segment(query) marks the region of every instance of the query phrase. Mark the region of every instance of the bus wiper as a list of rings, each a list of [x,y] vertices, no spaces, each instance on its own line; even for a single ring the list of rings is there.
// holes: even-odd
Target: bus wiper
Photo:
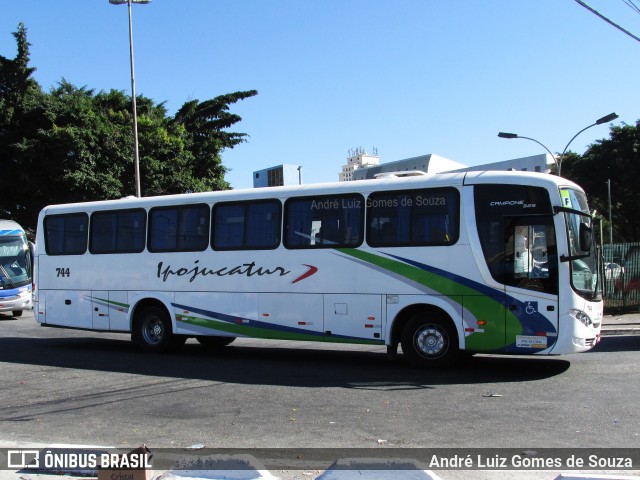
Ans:
[[[15,287],[15,283],[13,281],[11,277],[7,272],[5,268],[0,263],[0,272],[5,276],[12,287]]]

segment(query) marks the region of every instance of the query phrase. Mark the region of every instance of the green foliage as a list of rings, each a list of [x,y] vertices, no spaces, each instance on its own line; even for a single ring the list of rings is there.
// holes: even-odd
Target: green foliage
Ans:
[[[610,131],[610,138],[597,141],[582,156],[572,153],[564,158],[562,170],[563,175],[581,185],[588,194],[591,207],[596,209],[607,218],[609,209],[608,188],[607,181],[611,180],[611,196],[612,220],[615,242],[640,242],[640,190],[637,186],[640,175],[640,120],[634,125],[613,126]]]
[[[16,40],[18,53],[15,59],[9,59],[0,55],[0,128],[4,128],[13,121],[25,98],[30,93],[35,93],[39,91],[37,84],[31,77],[36,68],[28,68],[29,58],[29,44],[26,37],[27,31],[24,25],[20,23],[17,31],[12,34]]]
[[[29,44],[26,39],[26,28],[21,24],[14,36],[18,44],[18,53],[15,59],[0,58],[0,165],[5,179],[0,204],[0,217],[14,219],[28,228],[35,228],[38,211],[49,204],[120,198],[135,193],[134,178],[134,161],[131,98],[120,91],[98,92],[84,87],[78,88],[64,79],[48,93],[44,93],[31,76],[35,69],[29,67]],[[137,96],[138,127],[141,189],[144,196],[228,189],[229,185],[224,178],[226,171],[221,158],[222,151],[246,141],[247,134],[226,131],[242,119],[229,111],[229,105],[257,94],[255,90],[222,95],[204,102],[188,101],[173,118],[168,115],[164,106],[142,96]]]

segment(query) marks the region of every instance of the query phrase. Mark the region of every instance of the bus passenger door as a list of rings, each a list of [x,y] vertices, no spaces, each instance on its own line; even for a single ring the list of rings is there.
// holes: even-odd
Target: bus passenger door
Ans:
[[[357,342],[359,340],[363,340],[369,343],[373,342],[377,343],[382,341],[382,307],[383,295],[331,294],[324,294],[324,323],[325,341],[339,341],[344,340]]]
[[[110,325],[109,318],[109,310],[108,291],[92,291],[91,302],[92,300],[92,328],[96,330],[109,330]]]
[[[509,267],[510,280],[506,286],[507,328],[507,353],[533,353],[551,348],[556,343],[558,332],[558,263],[556,243],[552,217],[544,215],[532,215],[512,219],[509,241],[512,245],[507,245],[510,263]]]
[[[533,353],[553,347],[557,339],[558,333],[558,305],[557,296],[539,294],[535,292],[525,291],[509,287],[507,291],[507,298],[508,316],[511,316],[507,324],[507,353]]]
[[[491,278],[484,275],[490,288],[489,296],[497,298],[504,293],[502,306],[504,322],[503,349],[509,353],[536,353],[552,346],[557,338],[558,318],[558,257],[553,212],[548,191],[543,188],[524,185],[500,185],[489,184],[474,186],[475,216],[477,231],[485,263]]]

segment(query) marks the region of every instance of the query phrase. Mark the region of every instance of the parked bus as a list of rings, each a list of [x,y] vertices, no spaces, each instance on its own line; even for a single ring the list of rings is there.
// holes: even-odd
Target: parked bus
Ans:
[[[584,192],[570,181],[547,174],[516,172],[469,172],[324,184],[188,194],[49,206],[40,211],[37,235],[37,320],[41,325],[128,333],[145,351],[173,350],[191,336],[206,346],[223,346],[240,337],[386,345],[391,356],[399,346],[411,362],[421,365],[450,365],[460,352],[546,355],[588,351],[599,341],[603,309],[599,259],[591,239],[592,221]]]
[[[32,309],[32,253],[24,230],[18,223],[8,220],[0,220],[0,313],[9,312],[15,317],[21,316],[24,310]]]

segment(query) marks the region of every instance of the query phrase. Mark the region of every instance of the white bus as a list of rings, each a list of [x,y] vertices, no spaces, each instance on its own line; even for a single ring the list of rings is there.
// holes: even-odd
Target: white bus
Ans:
[[[32,253],[24,229],[17,223],[10,220],[0,220],[0,313],[8,312],[15,317],[21,316],[24,310],[30,310],[32,306]]]
[[[587,351],[599,341],[603,307],[599,258],[591,238],[591,217],[584,192],[575,184],[552,175],[520,172],[470,172],[299,186],[213,192],[49,206],[40,212],[37,235],[37,320],[41,325],[128,333],[145,351],[173,350],[191,336],[208,346],[223,346],[240,337],[386,345],[392,356],[400,346],[410,361],[422,365],[450,365],[461,351],[513,354],[559,354]]]

